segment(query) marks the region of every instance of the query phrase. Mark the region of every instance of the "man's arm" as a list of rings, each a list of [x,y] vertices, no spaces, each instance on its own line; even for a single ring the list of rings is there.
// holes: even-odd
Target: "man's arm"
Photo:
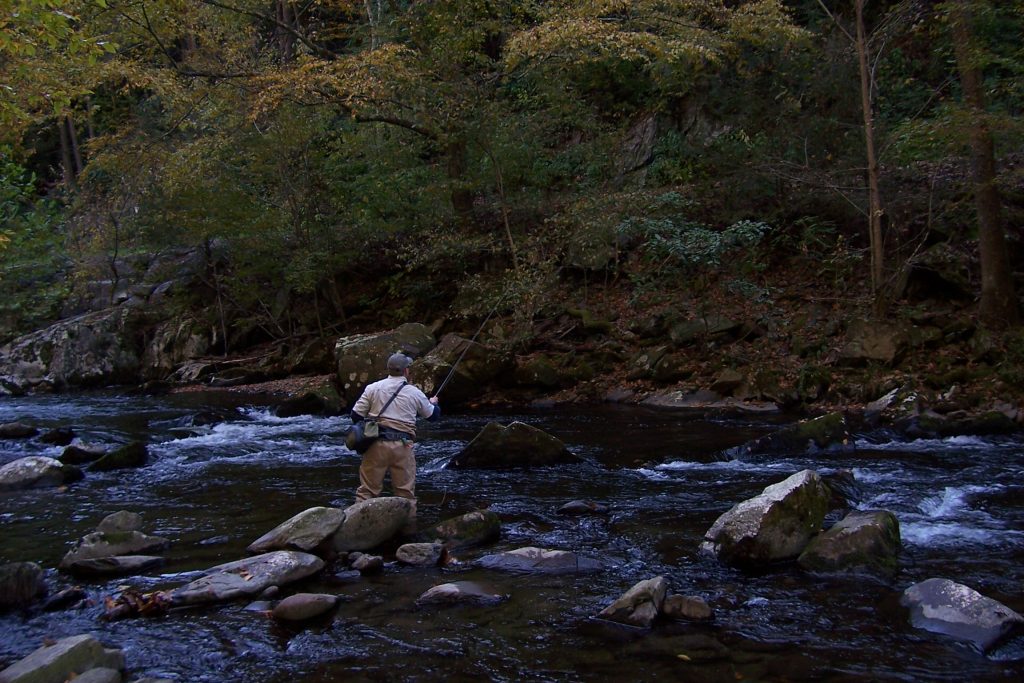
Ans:
[[[368,388],[363,390],[363,392],[353,406],[350,413],[353,424],[363,421],[369,412],[370,406],[370,401]]]
[[[431,421],[437,421],[440,417],[441,411],[438,402],[438,398],[435,396],[428,399],[423,395],[425,400],[421,402],[419,409],[419,416]]]

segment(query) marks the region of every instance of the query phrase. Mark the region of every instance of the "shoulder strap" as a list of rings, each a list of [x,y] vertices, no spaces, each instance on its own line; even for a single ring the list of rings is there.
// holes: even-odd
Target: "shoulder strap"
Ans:
[[[404,381],[392,395],[375,417],[375,419],[380,417],[386,410],[397,396],[402,389],[408,384]]]

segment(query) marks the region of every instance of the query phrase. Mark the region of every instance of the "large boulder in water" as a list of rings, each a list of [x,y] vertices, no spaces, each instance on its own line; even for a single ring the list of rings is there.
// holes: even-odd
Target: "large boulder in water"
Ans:
[[[659,576],[638,583],[610,605],[600,612],[599,617],[605,619],[633,626],[649,627],[660,613],[667,593],[667,582],[664,577]]]
[[[344,510],[344,519],[331,541],[334,550],[340,552],[368,550],[376,547],[398,535],[408,524],[415,511],[413,500],[399,497],[378,497],[358,502]]]
[[[970,588],[946,579],[932,578],[911,586],[905,590],[900,603],[910,610],[910,619],[913,626],[970,643],[983,652],[987,651],[1014,630],[1019,630],[1024,622],[1024,616],[997,601],[982,595]]]
[[[314,507],[299,513],[262,536],[248,546],[247,551],[256,554],[277,550],[291,549],[309,552],[313,551],[333,535],[338,530],[345,518],[345,511],[336,508]]]
[[[147,463],[149,455],[147,445],[141,442],[132,442],[115,449],[103,455],[88,466],[89,471],[110,471],[118,469],[141,467]]]
[[[351,405],[358,399],[366,385],[387,375],[386,364],[387,359],[392,353],[401,352],[415,358],[421,356],[434,348],[436,342],[428,327],[419,323],[406,323],[389,332],[350,336],[337,340],[334,350],[339,392],[346,404]]]
[[[727,455],[734,457],[750,455],[789,453],[800,453],[808,451],[833,450],[853,450],[853,440],[850,436],[846,419],[842,413],[835,412],[826,415],[802,421],[789,425],[764,436],[727,451]]]
[[[449,461],[448,466],[455,468],[471,468],[494,469],[531,467],[580,462],[580,458],[568,450],[563,442],[541,430],[521,422],[513,422],[506,427],[492,421],[459,453]]]
[[[138,341],[142,317],[137,308],[117,307],[61,321],[47,328],[16,339],[0,349],[0,393],[21,394],[36,390],[46,390],[137,382],[139,377],[140,363]]]
[[[436,393],[446,379],[444,398],[446,404],[457,404],[465,402],[477,396],[482,388],[510,366],[509,356],[489,347],[453,334],[448,334],[441,339],[438,345],[412,367],[410,374],[413,382],[422,388],[428,395]]]
[[[798,564],[804,569],[817,572],[833,573],[861,572],[889,577],[898,570],[901,542],[898,518],[893,513],[882,510],[853,511],[825,532],[813,538],[798,558]]]
[[[283,586],[314,575],[324,567],[324,561],[315,555],[294,551],[276,551],[213,567],[206,571],[205,575],[185,585],[169,592],[168,596],[173,606],[202,604],[232,600],[237,598],[258,595],[271,586]]]
[[[803,470],[776,484],[766,487],[761,494],[738,504],[718,518],[706,534],[701,549],[716,556],[721,561],[727,564],[741,566],[754,566],[796,558],[805,548],[812,537],[819,532],[829,506],[831,494],[817,473],[811,470]]]
[[[39,648],[0,672],[0,680],[4,683],[59,683],[74,679],[88,671],[96,669],[112,669],[119,672],[125,668],[125,658],[122,651],[114,649],[107,649],[91,635],[78,635],[65,638],[53,643]]]
[[[60,486],[71,479],[70,470],[58,460],[43,456],[27,456],[8,463],[0,467],[0,491],[8,491],[35,488]]]

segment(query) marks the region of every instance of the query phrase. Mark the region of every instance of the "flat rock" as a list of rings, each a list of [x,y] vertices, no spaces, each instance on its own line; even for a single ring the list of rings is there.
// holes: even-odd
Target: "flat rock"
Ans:
[[[558,574],[581,573],[603,570],[602,564],[596,560],[582,557],[568,551],[544,549],[535,547],[525,547],[514,550],[485,556],[476,561],[483,568],[522,573]]]
[[[66,554],[59,565],[61,569],[67,569],[75,563],[83,560],[130,555],[146,555],[165,548],[169,545],[169,541],[161,537],[147,535],[138,531],[116,532],[109,533],[97,531],[86,535],[81,540],[78,545]]]
[[[172,606],[191,605],[219,602],[258,595],[271,586],[282,586],[311,576],[322,570],[325,562],[315,555],[294,551],[275,551],[214,567],[206,571],[205,575],[181,587],[170,591],[169,596]]]
[[[124,654],[119,650],[106,648],[92,636],[83,634],[64,638],[51,645],[43,646],[0,672],[0,683],[63,683],[93,668],[103,668],[123,670],[125,666]]]
[[[1024,622],[1024,616],[997,601],[982,595],[970,588],[947,579],[932,578],[911,586],[905,590],[901,598],[901,604],[910,609],[910,622],[914,627],[949,636],[955,639],[971,643],[984,653],[1012,631],[1020,629]]]
[[[419,605],[468,604],[495,604],[507,599],[508,595],[502,595],[480,584],[470,581],[457,581],[443,584],[433,587],[421,595],[415,602]]]
[[[120,556],[75,560],[63,569],[74,575],[84,577],[122,576],[138,574],[163,565],[165,561],[164,557],[145,555],[128,555]]]
[[[263,553],[275,550],[291,549],[310,552],[338,531],[347,514],[341,509],[322,507],[314,507],[299,513],[268,532],[249,545],[247,550],[252,553]]]

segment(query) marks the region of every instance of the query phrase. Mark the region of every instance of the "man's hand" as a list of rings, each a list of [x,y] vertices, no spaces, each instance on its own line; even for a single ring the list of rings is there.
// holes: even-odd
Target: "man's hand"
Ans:
[[[429,398],[429,402],[433,405],[438,405],[439,402],[437,396],[435,396]]]

